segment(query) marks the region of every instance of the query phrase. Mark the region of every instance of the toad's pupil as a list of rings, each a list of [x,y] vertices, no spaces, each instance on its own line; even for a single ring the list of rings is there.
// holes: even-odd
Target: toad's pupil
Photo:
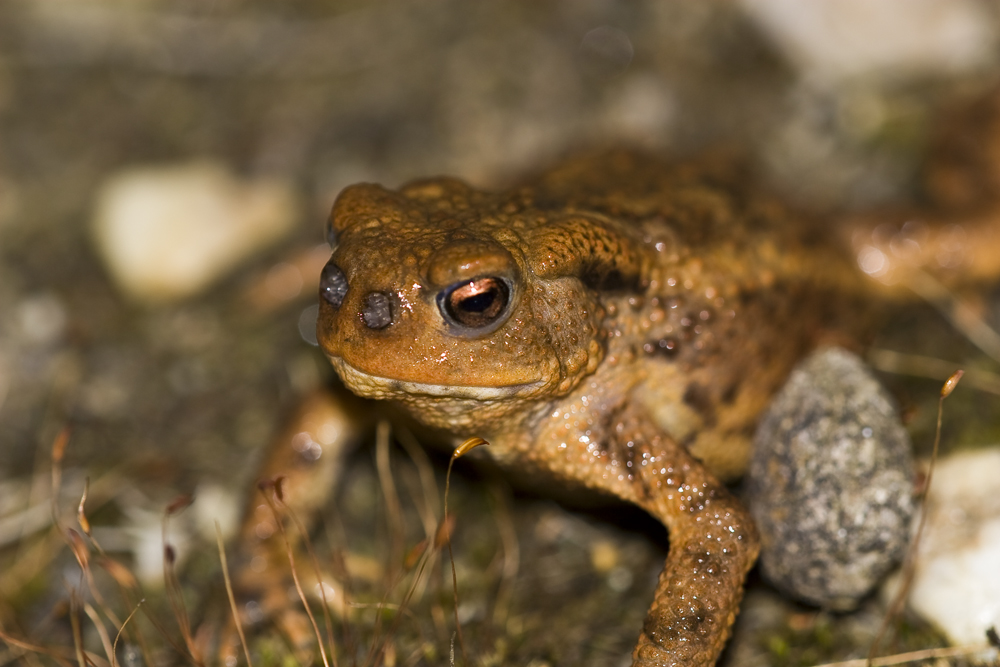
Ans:
[[[444,309],[446,318],[459,325],[474,328],[481,328],[493,323],[503,314],[509,300],[509,289],[505,281],[499,278],[487,277],[465,283],[461,283],[451,288],[444,300]]]
[[[482,313],[486,311],[492,306],[497,303],[497,293],[495,289],[482,293],[464,299],[459,303],[459,308],[467,312]]]

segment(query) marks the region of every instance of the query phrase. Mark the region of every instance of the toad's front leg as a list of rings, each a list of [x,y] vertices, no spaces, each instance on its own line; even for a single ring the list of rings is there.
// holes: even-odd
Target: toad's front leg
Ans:
[[[723,649],[738,610],[746,575],[756,560],[759,549],[758,534],[746,509],[688,450],[654,428],[643,414],[631,414],[612,428],[605,454],[610,471],[628,470],[628,475],[607,475],[598,485],[622,498],[639,505],[663,522],[669,531],[670,551],[633,656],[635,667],[712,667]]]
[[[742,597],[744,580],[759,553],[758,537],[748,512],[684,447],[671,443],[644,466],[635,482],[640,486],[641,504],[668,527],[670,538],[670,551],[634,654],[634,665],[645,667],[673,665],[687,667],[713,666],[728,637]]]

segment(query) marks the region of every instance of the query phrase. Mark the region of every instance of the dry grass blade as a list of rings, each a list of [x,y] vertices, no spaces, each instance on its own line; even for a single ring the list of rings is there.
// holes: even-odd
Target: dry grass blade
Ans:
[[[282,501],[283,495],[281,489],[282,478],[259,482],[258,487],[263,495],[267,504],[273,515],[284,545],[289,563],[294,585],[312,626],[324,666],[329,667],[329,663],[323,639],[310,606],[302,588],[298,575],[292,546],[285,529],[283,518],[279,512],[279,502],[283,505]]]
[[[895,351],[882,349],[871,349],[865,358],[873,368],[885,372],[944,381],[951,375],[956,363],[922,355],[906,354]],[[988,393],[1000,395],[1000,375],[983,369],[968,368],[963,378],[963,383],[968,386]]]
[[[126,619],[119,629],[114,641],[112,648],[112,658],[113,658],[112,667],[116,667],[117,663],[114,657],[116,655],[118,643],[124,631],[126,626],[137,612],[145,600],[143,599],[138,603]],[[148,660],[145,664],[151,664]]]
[[[109,560],[98,542],[93,538],[90,524],[87,518],[85,509],[90,487],[90,481],[89,477],[85,479],[84,488],[77,509],[77,519],[82,531],[88,538],[104,561]],[[100,607],[116,626],[121,626],[121,623],[105,602],[93,578],[93,573],[88,563],[81,563],[92,595]]]
[[[950,395],[957,386],[959,381],[963,378],[965,371],[960,369],[954,372],[946,381],[942,387],[940,397],[942,400]],[[939,410],[938,419],[938,424],[940,428],[941,415]]]
[[[424,574],[437,557],[442,547],[448,542],[454,522],[452,517],[447,517],[439,525],[432,517],[430,522],[424,520],[427,537],[415,546],[407,555],[403,562],[403,573],[416,569],[409,588],[398,606],[397,613],[383,640],[378,645],[378,650],[369,654],[365,664],[373,661],[376,665],[382,657],[387,656],[391,646],[390,642],[395,633],[404,614],[409,614],[408,607],[418,590],[422,590],[427,578]],[[404,446],[417,466],[425,496],[429,497],[424,504],[425,509],[437,504],[436,486],[429,458],[407,432],[408,438],[402,441]],[[456,457],[481,444],[489,444],[480,439],[474,439],[474,444],[469,447],[460,448]],[[378,609],[394,608],[383,600],[379,604]],[[395,581],[385,596],[395,587]]]
[[[91,528],[85,513],[85,505],[89,490],[90,481],[88,476],[84,484],[84,489],[79,502],[77,510],[77,520],[84,534],[86,534],[89,538],[91,535]]]
[[[53,523],[60,528],[58,501],[59,495],[59,491],[61,487],[62,463],[70,435],[70,428],[64,427],[57,435],[54,440],[51,448],[52,454],[52,465],[51,474],[52,478],[51,497]]]
[[[917,530],[911,543],[903,567],[903,576],[899,588],[872,644],[865,664],[871,667],[875,664],[875,655],[882,640],[890,625],[902,610],[915,573],[916,559],[926,522],[928,513],[926,509],[921,515]],[[940,390],[937,415],[935,436],[930,463],[924,489],[924,498],[925,504],[929,497],[933,475],[939,450],[943,413],[944,399],[951,395],[964,374],[964,370],[956,370],[946,381]]]
[[[89,667],[84,653],[82,634],[75,595],[71,595],[69,615],[74,643],[74,649],[78,667]]]
[[[338,667],[338,661],[329,608],[326,592],[326,585],[323,580],[321,568],[310,538],[304,526],[298,518],[295,512],[279,497],[277,501],[295,526],[309,555],[314,574],[317,580],[323,609],[325,628],[329,642],[330,656],[334,667]]]
[[[416,508],[424,529],[425,539],[421,541],[422,549],[433,543],[439,524],[441,498],[429,457],[410,432],[405,430],[399,430],[396,437],[408,454],[418,473],[418,480],[414,480],[411,476],[404,477],[411,500]],[[414,592],[414,599],[420,600],[433,579],[429,576],[419,579],[419,586]],[[404,569],[411,570],[418,561],[419,555],[412,550],[404,561]],[[426,565],[433,574],[440,574],[434,562],[441,554],[436,548],[431,555],[431,561]]]
[[[397,605],[388,604],[384,597],[376,607],[380,615],[383,609],[395,609],[397,613],[383,640],[378,645],[377,651],[374,645],[372,650],[366,659],[365,666],[371,661],[377,665],[390,646],[390,642],[395,633],[404,614],[409,614],[407,607],[412,599],[415,592],[423,579],[423,573],[439,547],[435,544],[435,550],[426,550],[426,539],[416,546],[413,551],[419,551],[418,567],[410,586],[401,603]],[[386,597],[391,593],[391,589],[386,592]],[[367,605],[356,605],[360,608]],[[424,545],[424,549],[420,549],[420,545]]]
[[[21,650],[30,653],[48,656],[57,662],[63,667],[71,667],[72,664],[68,656],[75,656],[75,650],[71,649],[57,649],[35,645],[15,638],[0,630],[0,638],[10,646]]]
[[[69,427],[65,425],[57,434],[53,441],[52,448],[52,459],[54,467],[61,470],[61,466],[69,439],[71,432]]]
[[[381,421],[378,426],[377,437],[377,463],[380,485],[386,498],[387,512],[390,524],[391,544],[389,564],[386,568],[385,593],[379,605],[375,623],[373,644],[364,664],[378,664],[392,647],[391,641],[399,625],[403,613],[424,580],[423,575],[433,553],[424,551],[417,560],[419,567],[405,594],[391,625],[385,635],[380,635],[382,619],[381,610],[392,608],[387,602],[389,596],[413,566],[409,563],[410,555],[403,557],[403,544],[404,540],[402,510],[389,463],[389,422]],[[425,532],[428,527],[425,523]]]
[[[0,548],[8,546],[18,547],[23,546],[23,540],[25,536],[38,532],[52,524],[51,512],[51,503],[48,499],[43,502],[32,503],[22,510],[13,512],[0,518]]]
[[[480,437],[471,437],[465,441],[455,449],[451,458],[451,462],[460,457],[463,456],[472,450],[480,446],[488,446],[489,442]]]
[[[98,606],[107,618],[116,626],[120,628],[119,635],[125,626],[105,601],[96,584],[90,564],[89,551],[84,541],[76,531],[62,528],[59,516],[58,500],[62,475],[62,464],[71,431],[67,428],[62,429],[55,439],[52,448],[52,483],[51,498],[53,523],[77,560],[90,592]],[[100,554],[99,565],[112,576],[118,585],[124,600],[132,607],[125,589],[134,589],[138,586],[134,576],[129,570],[106,555],[91,533],[91,527],[86,515],[86,502],[90,492],[90,477],[85,480],[84,488],[77,509],[77,520],[82,530]],[[140,632],[138,639],[146,664],[152,664],[152,658],[145,641]],[[22,559],[22,563],[29,562],[37,562],[45,565],[51,558],[51,552],[43,551],[45,558]],[[106,632],[99,620],[95,619],[95,625],[104,640]],[[109,657],[111,664],[116,664],[113,652]],[[89,616],[93,610],[88,604],[87,611]],[[105,640],[105,651],[109,645]]]
[[[249,667],[253,665],[250,655],[244,631],[242,627],[230,577],[229,569],[222,536],[221,528],[219,523],[216,519],[215,524],[215,529],[217,541],[217,545],[224,577],[225,586],[227,593],[235,626]]]
[[[65,534],[66,541],[83,572],[89,571],[89,550],[78,532],[72,529],[67,529]]]
[[[190,619],[184,602],[182,589],[175,569],[176,555],[174,548],[170,545],[167,539],[169,518],[190,505],[193,500],[190,495],[183,495],[174,500],[165,510],[161,526],[164,558],[163,563],[165,590],[190,658],[197,665],[203,664],[199,649],[191,631]]]
[[[478,437],[472,437],[463,442],[453,453],[447,468],[444,498],[444,525],[449,526],[448,503],[450,488],[450,478],[454,462],[459,458],[478,446],[490,444],[485,440]],[[447,532],[447,542],[453,583],[454,609],[454,615],[456,627],[456,632],[461,650],[464,664],[468,666],[469,662],[458,614],[459,603],[457,583],[457,576],[454,559],[450,528]],[[454,659],[452,654],[452,663]]]
[[[89,551],[81,535],[72,529],[66,529],[65,538],[81,569],[81,575],[96,602],[100,605],[105,614],[115,625],[120,626],[116,616],[105,603],[96,585],[90,565]],[[102,622],[94,609],[89,604],[85,604],[84,609],[93,622],[111,662],[114,662],[109,636]],[[71,597],[71,609],[70,616],[73,629],[75,643],[78,639],[77,634],[79,623],[76,607],[78,604],[75,592]],[[78,649],[82,652],[82,644]],[[78,662],[81,656],[78,654]]]
[[[404,561],[403,566],[405,570],[412,570],[420,561],[426,551],[428,544],[428,540],[424,539],[415,545],[408,553]]]
[[[399,618],[398,613],[384,638],[382,634],[382,612],[386,609],[393,609],[394,605],[386,601],[398,582],[388,586],[379,602],[375,607],[376,611],[375,623],[372,632],[372,640],[370,648],[362,667],[369,667],[369,665],[377,665],[382,655],[389,637],[393,635],[397,627]],[[354,604],[354,608],[363,608],[369,605]],[[404,595],[404,602],[408,599]]]
[[[133,573],[126,567],[117,561],[107,556],[102,556],[95,561],[103,569],[114,579],[117,585],[123,588],[134,590],[138,588],[138,583]]]
[[[95,629],[97,632],[109,661],[112,665],[116,664],[114,649],[108,632],[97,612],[90,604],[84,603],[84,611],[91,620]]]
[[[387,421],[383,420],[378,423],[376,434],[376,462],[380,485],[385,499],[390,531],[390,551],[389,558],[390,566],[386,568],[387,576],[391,576],[392,569],[397,567],[402,560],[404,537],[402,510],[391,469],[389,452],[390,436],[390,427]]]
[[[100,555],[96,560],[97,565],[112,577],[117,586],[125,608],[134,607],[129,617],[137,611],[138,605],[132,603],[129,591],[136,591],[139,586],[134,574],[125,566],[108,556],[94,538],[90,536],[91,542],[95,547]],[[119,635],[125,632],[128,637],[128,634],[124,629],[128,621],[128,617],[124,622],[120,622],[117,616],[105,602],[96,587],[92,573],[88,571],[86,574],[88,583],[92,590],[94,598],[103,612],[119,630]],[[142,633],[137,628],[136,638],[146,664],[153,664],[152,656]]]
[[[104,613],[116,627],[122,625],[117,616],[106,603],[95,581],[90,563],[90,554],[86,544],[80,534],[72,529],[66,529],[64,536],[81,569],[82,576],[87,583],[88,589],[95,601]]]
[[[170,644],[177,654],[181,655],[185,655],[185,650],[167,630],[163,624],[151,613],[148,606],[141,607],[145,617],[153,626],[164,640]],[[152,655],[148,649],[141,635],[139,635],[144,657],[146,664],[156,664],[150,659]]]
[[[26,582],[34,580],[41,572],[47,568],[60,552],[61,547],[64,543],[64,536],[53,530],[45,533],[31,544],[17,544],[18,552],[12,561],[8,562],[6,567],[0,571],[0,600],[9,600],[14,598],[23,588]]]
[[[510,501],[507,488],[498,486],[493,486],[491,495],[494,506],[494,514],[503,547],[503,564],[500,581],[493,613],[493,625],[502,627],[506,622],[514,583],[518,574],[520,559],[520,551],[518,538],[511,515]]]
[[[397,438],[413,462],[417,469],[424,497],[423,509],[421,516],[425,529],[425,533],[428,538],[432,537],[437,521],[436,517],[440,514],[438,489],[432,465],[429,458],[424,450],[408,430],[403,429],[397,431]]]
[[[417,509],[425,535],[423,539],[407,551],[402,563],[402,573],[411,572],[420,562],[421,558],[429,546],[435,543],[435,536],[439,526],[438,514],[432,514],[432,509],[426,501],[425,495],[426,491],[422,483],[411,478],[404,478],[412,503]],[[413,599],[418,600],[422,599],[427,587],[431,581],[431,577],[421,577],[417,583],[417,587],[413,592]],[[431,560],[427,565],[433,573],[434,563],[440,552],[436,549],[430,554]],[[437,498],[438,504],[441,498]]]
[[[931,275],[923,271],[914,269],[906,281],[906,285],[920,297],[932,305],[959,331],[973,344],[996,361],[1000,362],[1000,335],[995,331],[967,304],[959,300],[953,292]]]
[[[868,658],[821,664],[815,667],[884,667],[934,659],[938,660],[955,657],[971,656],[990,649],[988,645],[978,645],[974,646],[968,646],[944,648],[928,649],[882,657],[874,659]]]
[[[88,589],[96,602],[108,618],[117,626],[121,626],[121,622],[106,603],[97,586],[90,563],[90,555],[88,547],[79,533],[72,529],[66,529],[65,538],[81,569],[82,576],[87,583]]]
[[[330,547],[329,560],[331,570],[334,578],[341,582],[342,605],[344,609],[351,607],[351,600],[353,599],[354,581],[350,571],[347,567],[343,549],[337,545],[347,544],[346,532],[338,506],[334,503],[329,510],[322,514],[324,533]],[[348,614],[341,614],[341,634],[345,655],[352,656],[356,655],[356,644]]]
[[[181,494],[172,501],[165,509],[165,516],[169,517],[179,513],[191,505],[194,501],[194,497],[189,494]]]
[[[333,549],[330,556],[334,576],[341,581],[342,598],[345,609],[350,606],[353,595],[352,588],[352,579],[344,558],[343,552],[339,549]],[[355,656],[355,643],[348,618],[348,614],[344,613],[341,617],[342,640],[344,644],[346,655]]]

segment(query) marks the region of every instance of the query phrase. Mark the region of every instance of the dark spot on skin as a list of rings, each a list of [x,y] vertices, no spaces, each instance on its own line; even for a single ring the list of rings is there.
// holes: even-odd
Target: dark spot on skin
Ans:
[[[620,272],[617,270],[611,270],[605,277],[603,281],[603,287],[607,290],[620,290],[626,287],[624,279]]]
[[[740,378],[734,378],[725,388],[721,396],[721,402],[728,405],[733,403],[737,396],[740,386]]]
[[[675,602],[677,609],[661,607],[648,615],[644,625],[644,632],[651,641],[660,646],[675,646],[679,644],[697,644],[702,638],[711,633],[715,620],[702,601],[696,599],[690,601],[680,600]]]
[[[718,578],[723,576],[728,573],[728,568],[725,567],[725,559],[718,554],[708,550],[698,544],[690,544],[685,548],[684,557],[685,561],[694,569],[701,574]]]
[[[608,449],[612,459],[618,461],[620,466],[624,468],[627,475],[634,475],[638,473],[638,466],[637,462],[641,457],[641,453],[645,448],[645,443],[632,440],[618,441],[617,439],[613,441],[613,447]]]
[[[606,271],[599,265],[587,266],[579,278],[586,287],[597,291],[608,292],[628,292],[639,291],[638,275],[627,278],[617,269]]]
[[[707,388],[698,383],[694,382],[687,387],[683,397],[684,402],[698,412],[702,417],[706,425],[710,427],[715,425],[716,421],[714,406],[714,402]]]
[[[680,347],[677,339],[670,337],[665,337],[656,341],[645,344],[643,348],[645,352],[653,354],[658,354],[672,359],[678,352]]]

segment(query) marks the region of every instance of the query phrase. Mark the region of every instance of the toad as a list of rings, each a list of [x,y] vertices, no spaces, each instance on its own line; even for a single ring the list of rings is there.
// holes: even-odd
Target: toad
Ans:
[[[751,179],[729,160],[714,158],[674,164],[630,152],[612,152],[571,160],[504,192],[483,192],[450,177],[415,181],[395,191],[367,183],[346,188],[335,202],[328,227],[333,253],[321,276],[318,339],[341,379],[357,395],[396,402],[421,422],[461,439],[481,435],[501,464],[606,493],[643,508],[667,526],[670,552],[632,657],[635,665],[713,666],[726,641],[742,595],[742,584],[758,553],[758,534],[746,510],[724,485],[745,471],[756,420],[798,359],[822,341],[860,340],[869,319],[871,282],[821,228],[804,222],[756,191]]]

